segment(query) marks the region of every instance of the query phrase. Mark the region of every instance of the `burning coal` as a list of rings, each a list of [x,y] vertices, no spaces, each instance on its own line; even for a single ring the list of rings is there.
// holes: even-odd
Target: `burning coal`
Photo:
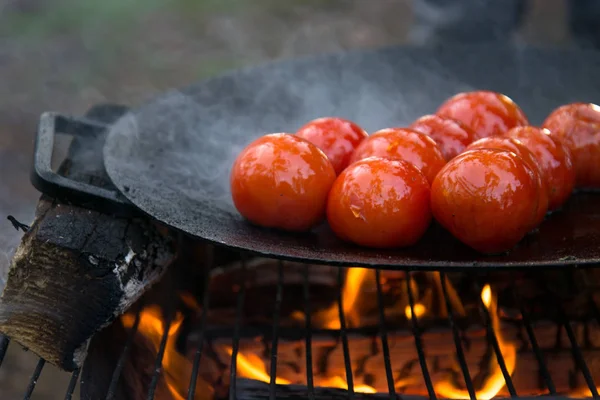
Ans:
[[[380,335],[370,305],[379,284],[382,290],[394,389],[398,393],[429,396],[416,349],[417,343],[411,332],[412,321],[417,323],[429,376],[436,394],[440,398],[471,399],[470,386],[478,399],[489,399],[509,394],[508,378],[520,395],[544,393],[533,365],[535,358],[529,346],[525,346],[526,334],[516,324],[524,318],[510,306],[499,306],[499,297],[505,298],[504,282],[484,284],[476,294],[458,296],[460,284],[436,272],[414,273],[408,280],[405,273],[382,273],[378,283],[376,271],[360,268],[348,268],[341,290],[342,306],[350,352],[354,393],[388,392],[383,354],[377,340]],[[306,322],[303,308],[298,303],[298,309],[282,315],[280,333],[275,377],[270,375],[272,360],[267,338],[255,334],[242,335],[236,351],[230,338],[206,333],[194,399],[210,399],[225,396],[228,391],[231,356],[235,356],[236,377],[284,386],[291,385],[307,385],[306,352],[304,339],[293,339],[289,333],[300,331]],[[166,340],[162,366],[162,378],[168,394],[164,399],[183,399],[187,397],[192,368],[193,352],[177,349],[176,342],[183,333],[183,313],[176,314],[171,324],[166,324],[158,306],[149,306],[141,310],[137,334],[145,337],[153,343],[158,354],[161,340]],[[315,301],[312,306],[312,383],[317,391],[321,388],[348,389],[343,350],[340,344],[340,304],[336,301],[327,305]],[[558,392],[577,397],[584,397],[590,394],[583,380],[569,381],[575,370],[566,339],[560,339],[561,352],[551,341],[563,328],[541,321],[534,325],[539,347],[546,349],[554,348],[554,353],[545,353],[559,368],[550,371]],[[450,313],[457,328],[470,384],[465,383],[460,360],[447,325]],[[208,314],[207,332],[229,324],[221,311]],[[588,358],[600,349],[600,337],[592,337],[591,347],[583,347]],[[202,310],[191,295],[183,293],[184,302],[199,314]],[[134,326],[136,315],[130,312],[121,319],[127,328]],[[583,327],[575,324],[579,343],[583,345]],[[600,379],[600,370],[591,372]],[[495,345],[501,357],[494,351]],[[284,290],[294,290],[286,286]]]

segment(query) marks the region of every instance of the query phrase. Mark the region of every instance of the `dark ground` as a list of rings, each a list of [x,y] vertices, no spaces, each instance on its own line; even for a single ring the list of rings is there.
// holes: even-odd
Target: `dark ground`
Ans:
[[[25,222],[30,222],[38,194],[28,182],[33,136],[39,115],[42,111],[58,111],[69,114],[80,114],[98,102],[114,102],[133,105],[171,87],[185,85],[223,70],[266,60],[350,48],[360,48],[405,43],[412,19],[410,1],[388,0],[367,1],[277,0],[110,0],[96,1],[56,0],[0,0],[0,216],[3,220],[10,214]],[[531,43],[562,44],[566,39],[562,0],[536,0],[522,31],[524,40]],[[22,398],[38,358],[12,345],[0,371],[0,400]],[[69,376],[50,366],[45,366],[32,399],[51,400],[64,398]],[[0,225],[0,271],[7,261],[20,236],[7,221]]]

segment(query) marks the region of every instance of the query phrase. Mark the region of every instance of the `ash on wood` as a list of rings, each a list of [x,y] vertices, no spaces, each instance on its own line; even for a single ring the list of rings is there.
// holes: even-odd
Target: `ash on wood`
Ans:
[[[24,236],[12,260],[5,289],[0,299],[0,331],[31,350],[39,356],[65,370],[73,370],[81,366],[86,356],[90,338],[122,313],[154,283],[159,279],[174,258],[174,241],[162,234],[162,230],[145,220],[116,217],[71,205],[43,195],[39,201],[34,221],[30,229]],[[103,168],[102,149],[104,135],[93,137],[76,137],[72,142],[67,159],[61,165],[59,173],[70,178],[107,188],[113,187]],[[113,123],[126,109],[118,106],[100,106],[90,110],[86,117],[106,123]]]

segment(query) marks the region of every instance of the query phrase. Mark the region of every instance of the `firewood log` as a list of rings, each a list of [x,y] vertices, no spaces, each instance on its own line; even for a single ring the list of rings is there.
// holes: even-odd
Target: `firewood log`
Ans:
[[[46,360],[64,370],[73,370],[80,367],[85,359],[90,338],[120,315],[154,283],[160,278],[175,256],[174,241],[155,225],[144,218],[119,217],[69,204],[42,194],[38,204],[34,221],[18,247],[11,263],[5,288],[0,299],[0,331]],[[65,176],[106,188],[114,188],[103,168],[102,150],[104,135],[93,137],[76,136],[72,143],[67,158],[58,171]],[[101,106],[91,110],[86,117],[106,123],[114,122],[125,110],[120,106]]]

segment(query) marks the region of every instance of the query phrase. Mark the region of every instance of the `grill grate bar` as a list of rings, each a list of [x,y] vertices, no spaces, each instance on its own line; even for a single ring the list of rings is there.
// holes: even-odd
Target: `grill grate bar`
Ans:
[[[168,335],[172,321],[172,305],[169,305],[168,311],[165,313],[166,317],[164,323],[164,332],[161,338],[161,340],[157,354],[152,378],[149,386],[148,393],[148,400],[153,400],[155,396],[155,392],[157,387],[162,368],[162,363],[167,342],[168,338]]]
[[[246,256],[242,254],[241,267],[241,281],[237,296],[237,303],[236,307],[234,331],[232,347],[230,370],[230,376],[229,399],[234,400],[236,399],[236,393],[237,361],[237,357],[239,349],[241,323],[245,299],[246,286],[245,282],[246,268]]]
[[[557,394],[553,380],[547,368],[545,359],[534,333],[528,311],[524,308],[522,300],[516,288],[513,286],[513,294],[515,298],[515,302],[519,305],[520,312],[522,317],[522,321],[527,333],[530,342],[539,367],[539,371],[549,391],[549,394],[553,395]]]
[[[24,396],[24,400],[30,400],[38,380],[40,376],[45,364],[45,360],[41,358],[40,358],[32,375],[29,382],[26,392]]]
[[[203,347],[205,333],[205,329],[209,306],[210,299],[209,292],[210,275],[214,260],[213,257],[212,252],[210,252],[206,264],[203,289],[204,291],[200,306],[201,306],[201,312],[199,324],[197,328],[198,334],[199,335],[197,348],[193,359],[192,370],[190,378],[190,383],[188,389],[187,400],[193,400],[195,396],[196,387]]]
[[[5,336],[0,334],[0,366],[1,366],[5,355],[8,349],[9,343],[10,345],[10,340],[9,338]]]
[[[457,351],[457,355],[462,373],[465,380],[465,384],[471,400],[476,400],[475,392],[471,377],[467,366],[465,356],[462,348],[460,334],[454,320],[454,313],[448,296],[446,284],[446,277],[445,273],[440,273],[443,294],[448,314],[448,318],[452,331],[456,349]]]
[[[588,386],[592,394],[593,398],[599,398],[597,389],[590,372],[583,357],[580,346],[578,344],[570,323],[563,314],[563,324],[568,337],[571,344],[571,349],[576,362],[581,371]],[[564,312],[561,307],[560,310],[561,314],[565,313]]]
[[[598,392],[595,384],[588,367],[583,357],[581,349],[577,341],[569,321],[561,304],[556,300],[555,296],[552,296],[547,281],[544,280],[542,285],[547,292],[551,295],[547,296],[552,299],[553,304],[558,313],[561,323],[564,327],[570,343],[571,345],[571,351],[576,364],[580,370],[593,397],[594,398],[598,398]]]
[[[350,355],[347,331],[346,330],[346,323],[343,305],[342,293],[343,283],[343,277],[342,268],[338,268],[338,286],[337,290],[338,298],[338,310],[340,325],[340,332],[342,343],[346,376],[346,380],[348,388],[348,396],[350,399],[354,398],[354,389],[353,374]]]
[[[387,326],[383,301],[383,296],[380,278],[381,278],[380,269],[375,269],[375,276],[377,291],[377,295],[379,318],[380,334],[381,338],[383,355],[389,394],[391,400],[396,399],[396,393],[390,357],[390,353],[387,332]]]
[[[273,334],[271,348],[270,384],[269,391],[270,400],[275,400],[276,390],[277,362],[279,331],[279,321],[280,317],[283,292],[283,262],[280,260],[278,264],[278,275],[277,288],[274,311],[273,312]]]
[[[129,354],[130,349],[138,329],[140,318],[140,313],[143,307],[143,301],[141,301],[137,310],[135,320],[119,358],[113,372],[107,393],[106,400],[111,400],[115,398],[118,384],[125,362]]]
[[[437,399],[436,395],[429,372],[425,357],[423,344],[421,340],[421,332],[418,323],[418,319],[415,312],[414,305],[414,295],[410,283],[411,277],[409,271],[406,271],[406,283],[409,302],[411,313],[412,330],[415,341],[415,345],[418,355],[419,361],[428,393],[430,399]]]
[[[311,316],[309,274],[309,267],[307,263],[304,268],[303,287],[304,306],[305,318],[305,327],[306,335],[305,339],[306,363],[306,369],[308,393],[309,400],[314,400],[315,398],[313,377],[312,358],[312,335]]]
[[[590,294],[589,301],[590,305],[592,309],[594,316],[598,325],[600,325],[600,311],[597,306],[596,303],[591,295]],[[0,357],[0,361],[1,363],[1,359]]]
[[[511,377],[507,369],[505,360],[502,354],[492,322],[492,318],[488,309],[483,303],[483,299],[479,295],[479,303],[485,319],[486,331],[488,339],[492,345],[496,358],[506,384],[507,389],[512,397],[518,397]],[[477,292],[481,293],[481,287],[476,285]]]
[[[71,400],[75,389],[77,385],[79,376],[80,374],[80,369],[76,369],[72,374],[68,385],[64,400]]]

